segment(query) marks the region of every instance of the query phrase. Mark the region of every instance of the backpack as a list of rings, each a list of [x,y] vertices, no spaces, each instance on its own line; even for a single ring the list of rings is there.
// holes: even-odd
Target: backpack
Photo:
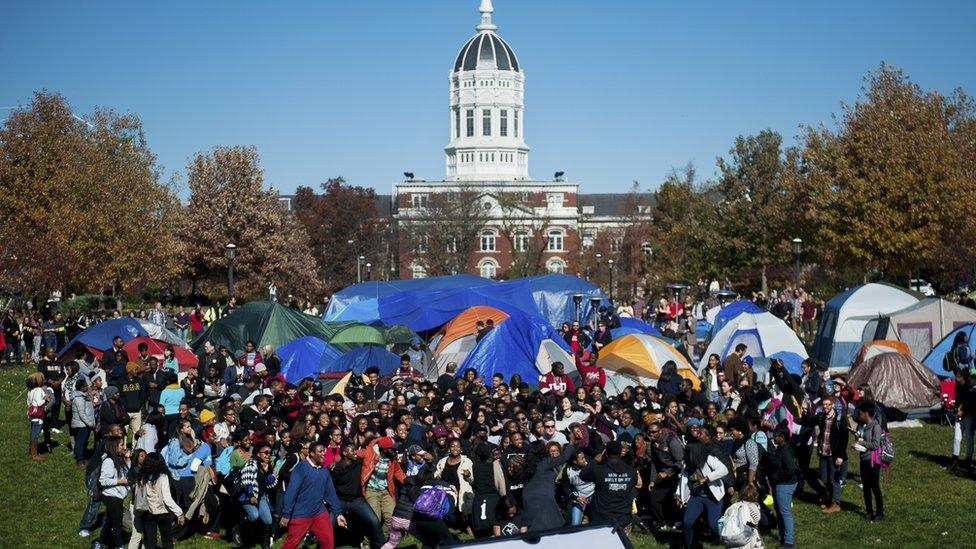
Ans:
[[[892,441],[890,435],[887,431],[883,431],[879,443],[871,453],[871,462],[878,466],[886,469],[891,467],[894,457],[894,450]]]
[[[726,547],[742,547],[748,544],[752,539],[756,532],[757,525],[753,523],[749,507],[750,503],[741,501],[733,504],[728,508],[718,522],[720,539],[724,543]]]
[[[92,502],[100,502],[102,498],[102,487],[100,484],[100,477],[102,466],[104,459],[102,459],[92,472],[88,479],[88,495]]]
[[[423,516],[434,519],[441,519],[449,513],[451,505],[450,497],[447,487],[426,485],[422,487],[414,504],[414,512]]]

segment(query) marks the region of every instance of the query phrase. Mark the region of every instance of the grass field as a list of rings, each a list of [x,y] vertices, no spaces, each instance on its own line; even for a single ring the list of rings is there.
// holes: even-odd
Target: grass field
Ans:
[[[930,425],[920,429],[898,429],[893,432],[897,461],[882,485],[886,501],[886,521],[880,524],[867,524],[860,521],[861,495],[855,466],[844,489],[844,512],[824,516],[815,504],[798,500],[795,505],[797,547],[881,547],[890,549],[940,547],[976,547],[976,481],[974,477],[950,473],[944,469],[951,446],[951,430],[946,427]],[[27,431],[24,379],[29,370],[25,368],[0,368],[0,439],[5,442],[0,449],[0,496],[4,502],[0,517],[0,547],[87,547],[91,542],[77,537],[77,525],[86,500],[81,471],[74,464],[67,450],[66,430],[56,438],[62,445],[42,462],[31,462],[26,453]],[[657,539],[636,533],[632,539],[638,548],[680,546],[680,535]],[[179,547],[226,547],[224,543],[195,538],[179,543]],[[775,547],[775,540],[768,539],[766,544]],[[411,547],[409,540],[400,547]]]

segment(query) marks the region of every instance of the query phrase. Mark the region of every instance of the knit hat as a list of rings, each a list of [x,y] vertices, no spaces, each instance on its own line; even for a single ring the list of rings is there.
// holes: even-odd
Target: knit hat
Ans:
[[[138,374],[139,370],[142,369],[140,365],[134,362],[128,362],[125,367],[126,373],[133,375]]]
[[[267,367],[262,363],[258,363],[255,367],[255,373],[259,373],[267,371]]]
[[[110,385],[104,389],[104,395],[106,399],[111,398],[111,397],[119,394],[119,388]]]
[[[406,453],[410,456],[414,455],[423,454],[424,452],[423,448],[418,445],[414,444],[409,446]]]
[[[208,409],[204,409],[199,415],[199,419],[201,423],[207,423],[215,419],[216,416],[214,412]]]
[[[380,437],[377,443],[378,447],[382,449],[389,449],[393,448],[395,444],[392,438],[388,437]]]
[[[447,428],[442,425],[437,425],[433,427],[432,431],[435,438],[444,437],[448,437],[448,432]]]

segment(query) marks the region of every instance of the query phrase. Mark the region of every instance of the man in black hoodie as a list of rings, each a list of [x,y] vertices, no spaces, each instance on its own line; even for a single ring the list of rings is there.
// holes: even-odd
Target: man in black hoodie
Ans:
[[[650,499],[650,509],[653,523],[659,527],[669,526],[664,506],[673,502],[675,492],[683,465],[684,455],[684,448],[679,437],[675,433],[665,430],[658,421],[649,426],[647,432],[650,438],[649,452],[651,460],[651,477],[648,481],[651,490]]]
[[[363,459],[357,456],[355,444],[347,443],[342,446],[340,459],[332,463],[331,472],[337,495],[341,501],[347,517],[354,517],[366,526],[366,533],[371,549],[377,549],[382,546],[385,541],[382,530],[382,524],[365,499],[363,491],[362,473]],[[360,539],[356,539],[354,544],[358,545]]]
[[[632,519],[632,507],[636,492],[641,485],[641,481],[635,468],[622,458],[623,446],[619,441],[614,440],[607,443],[602,459],[590,463],[579,475],[581,480],[595,483],[591,523],[630,526]]]

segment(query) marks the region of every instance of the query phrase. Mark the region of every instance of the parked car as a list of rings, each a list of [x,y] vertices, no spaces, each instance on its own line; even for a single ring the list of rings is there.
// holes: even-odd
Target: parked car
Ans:
[[[917,291],[927,297],[932,297],[936,295],[935,291],[931,284],[927,281],[923,279],[911,279],[910,281],[909,288],[913,290]]]

